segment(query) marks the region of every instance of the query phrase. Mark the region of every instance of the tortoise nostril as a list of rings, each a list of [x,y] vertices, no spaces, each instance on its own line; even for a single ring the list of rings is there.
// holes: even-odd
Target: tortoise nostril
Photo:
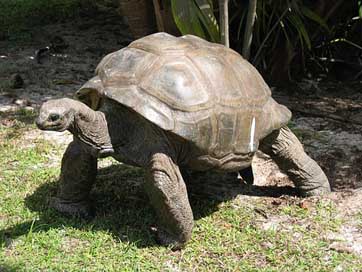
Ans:
[[[54,122],[60,119],[60,115],[55,113],[51,113],[53,114],[50,114],[49,119],[50,121]]]

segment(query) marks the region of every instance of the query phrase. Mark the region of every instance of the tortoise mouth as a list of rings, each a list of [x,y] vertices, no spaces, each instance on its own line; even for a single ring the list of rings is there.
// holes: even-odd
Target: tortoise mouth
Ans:
[[[41,120],[38,118],[35,123],[36,123],[37,127],[41,130],[48,131],[55,131],[62,132],[66,130],[67,128],[67,126],[65,124],[61,123],[50,123],[45,121],[45,122]]]

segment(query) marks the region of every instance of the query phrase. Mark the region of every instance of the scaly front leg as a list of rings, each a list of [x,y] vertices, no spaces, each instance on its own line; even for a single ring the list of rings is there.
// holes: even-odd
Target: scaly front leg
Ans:
[[[57,210],[63,213],[73,216],[88,217],[92,215],[92,213],[88,197],[92,186],[96,178],[97,168],[97,159],[85,151],[77,140],[71,142],[63,156],[61,170],[60,181],[57,196],[52,198],[50,205]]]
[[[152,157],[146,172],[146,188],[151,202],[159,218],[158,235],[159,243],[170,246],[174,249],[182,248],[185,243],[190,239],[193,226],[193,214],[189,202],[186,187],[180,172],[179,168],[168,155],[161,153],[155,153]]]

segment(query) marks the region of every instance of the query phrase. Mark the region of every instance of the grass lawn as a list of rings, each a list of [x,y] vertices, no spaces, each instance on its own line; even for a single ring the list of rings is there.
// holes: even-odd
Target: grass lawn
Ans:
[[[48,199],[55,194],[60,160],[64,147],[45,140],[39,135],[31,138],[37,131],[33,124],[34,114],[23,110],[13,115],[0,115],[0,142],[0,271],[362,271],[362,261],[359,256],[330,249],[325,237],[327,233],[337,231],[343,222],[337,215],[334,203],[326,199],[318,199],[310,203],[308,209],[301,204],[301,199],[294,197],[287,197],[276,204],[274,198],[241,196],[220,202],[215,199],[192,195],[191,200],[196,221],[192,239],[184,250],[174,252],[169,249],[157,245],[150,227],[157,223],[142,186],[142,170],[115,163],[111,165],[108,160],[102,162],[97,182],[92,193],[97,209],[96,217],[89,221],[67,218],[48,208]]]

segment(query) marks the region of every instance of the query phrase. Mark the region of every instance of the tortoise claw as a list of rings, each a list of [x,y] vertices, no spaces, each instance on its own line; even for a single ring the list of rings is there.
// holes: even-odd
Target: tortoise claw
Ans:
[[[56,197],[52,197],[50,200],[50,204],[49,205],[50,207],[55,209],[59,212],[66,215],[73,217],[76,217],[86,219],[90,219],[94,217],[95,213],[93,208],[90,204],[88,200],[85,200],[77,202],[73,202]]]
[[[176,238],[165,231],[160,229],[158,229],[154,232],[156,232],[156,239],[157,243],[163,246],[169,247],[172,251],[175,251],[183,249],[185,245],[185,241],[181,241],[181,240]]]
[[[311,190],[303,190],[300,188],[299,187],[299,192],[302,197],[318,196],[327,194],[331,192],[331,190],[329,184],[325,184],[324,186],[321,186]]]

